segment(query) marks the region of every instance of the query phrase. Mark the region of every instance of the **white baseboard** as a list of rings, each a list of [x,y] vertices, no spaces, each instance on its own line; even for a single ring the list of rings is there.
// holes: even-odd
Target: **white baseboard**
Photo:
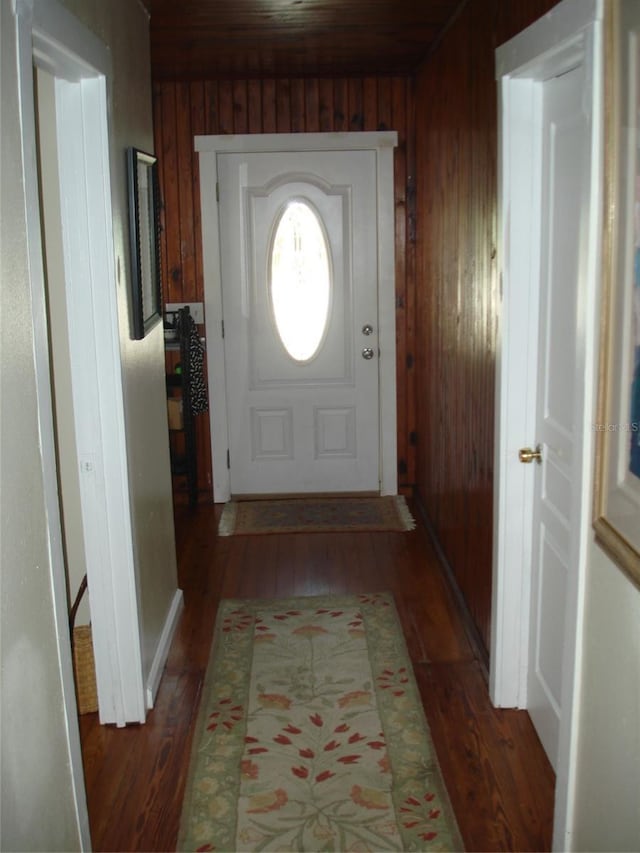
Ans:
[[[177,589],[171,603],[148,676],[146,688],[146,700],[148,709],[153,709],[155,698],[169,652],[171,644],[184,604],[182,590]]]

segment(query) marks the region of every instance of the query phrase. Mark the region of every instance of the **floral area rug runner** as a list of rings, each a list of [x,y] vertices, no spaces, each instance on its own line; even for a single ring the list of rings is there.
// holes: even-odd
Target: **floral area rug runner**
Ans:
[[[333,497],[280,499],[230,502],[225,505],[218,528],[219,535],[307,532],[402,531],[414,529],[415,523],[403,496],[384,496],[380,497]]]
[[[220,608],[195,739],[178,849],[196,851],[311,851],[462,850],[462,844],[437,763],[393,600],[389,594],[316,597],[269,601],[222,601]]]

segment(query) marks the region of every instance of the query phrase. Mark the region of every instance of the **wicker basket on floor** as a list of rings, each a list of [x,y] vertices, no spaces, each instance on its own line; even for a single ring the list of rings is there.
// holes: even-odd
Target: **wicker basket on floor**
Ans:
[[[81,625],[73,628],[73,657],[78,707],[79,714],[91,713],[98,710],[98,702],[91,625]]]
[[[82,598],[87,589],[87,577],[85,573],[69,614],[69,624],[70,628],[78,709],[79,715],[98,711],[98,702],[91,624],[75,626],[76,614]]]

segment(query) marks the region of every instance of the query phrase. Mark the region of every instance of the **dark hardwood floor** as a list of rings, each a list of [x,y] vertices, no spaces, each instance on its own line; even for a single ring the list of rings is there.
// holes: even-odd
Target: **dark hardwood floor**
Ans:
[[[145,725],[120,729],[98,725],[96,714],[81,716],[81,731],[93,850],[98,851],[169,851],[175,848],[193,731],[218,603],[223,598],[352,593],[390,590],[394,594],[442,770],[467,850],[550,851],[555,777],[525,711],[497,710],[491,707],[481,667],[475,658],[437,558],[422,527],[410,533],[287,534],[217,538],[216,527],[221,508],[203,504],[193,511],[182,505],[176,506],[176,531],[179,560],[179,581],[186,605],[170,653],[155,705]]]

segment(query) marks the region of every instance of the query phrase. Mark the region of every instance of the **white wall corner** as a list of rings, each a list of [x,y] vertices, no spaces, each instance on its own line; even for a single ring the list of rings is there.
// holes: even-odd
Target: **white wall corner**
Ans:
[[[160,682],[172,642],[184,605],[183,592],[179,589],[174,593],[158,643],[152,663],[146,685],[146,692],[147,710],[153,708]]]

